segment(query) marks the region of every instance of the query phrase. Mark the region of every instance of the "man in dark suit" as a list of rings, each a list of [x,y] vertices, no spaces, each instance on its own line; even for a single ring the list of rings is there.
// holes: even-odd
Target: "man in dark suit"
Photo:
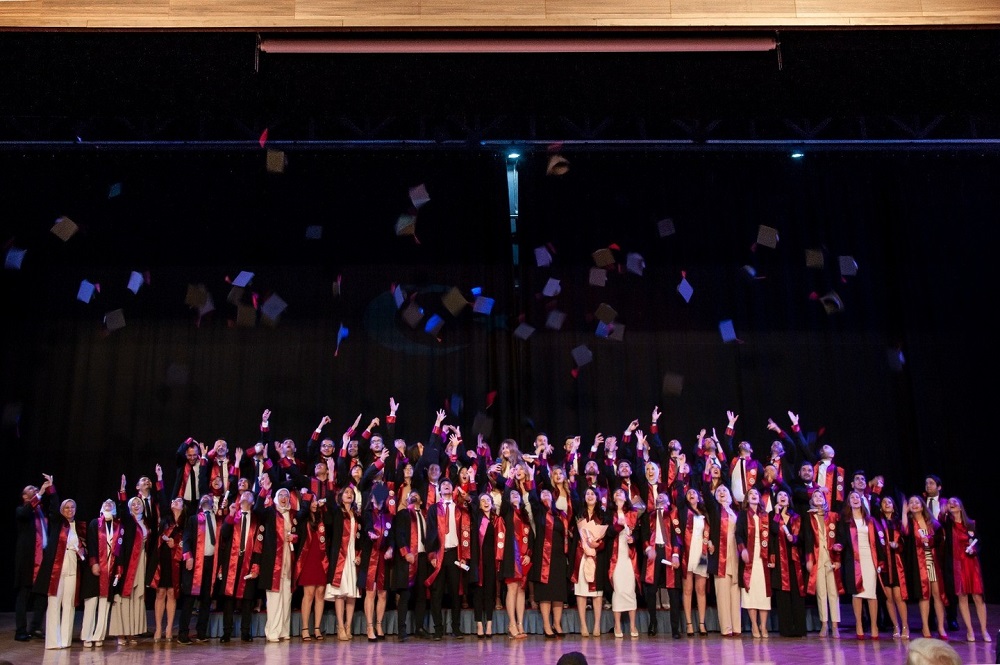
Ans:
[[[44,481],[41,487],[27,485],[22,492],[22,502],[16,510],[17,537],[15,555],[15,640],[28,641],[32,636],[43,638],[42,623],[48,597],[32,592],[38,567],[41,562],[48,540],[48,517],[55,492],[51,476],[43,474]],[[30,627],[27,619],[29,610],[31,614]]]

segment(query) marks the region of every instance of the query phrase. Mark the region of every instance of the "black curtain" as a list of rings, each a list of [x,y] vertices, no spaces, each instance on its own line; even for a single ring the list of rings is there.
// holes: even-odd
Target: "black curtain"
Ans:
[[[987,548],[993,534],[984,471],[992,436],[992,267],[1000,200],[996,187],[1000,158],[968,152],[816,152],[797,160],[776,152],[566,152],[568,173],[546,176],[550,154],[529,154],[518,162],[520,204],[515,228],[510,225],[504,156],[474,150],[373,152],[288,151],[284,173],[267,172],[264,151],[87,152],[0,154],[6,179],[0,223],[9,247],[27,250],[20,268],[0,273],[0,302],[3,306],[2,437],[12,463],[4,466],[2,482],[15,506],[22,487],[52,472],[62,496],[77,498],[81,516],[89,520],[126,474],[130,485],[160,462],[170,487],[175,449],[186,436],[243,446],[255,443],[261,410],[271,408],[274,438],[292,437],[301,446],[324,414],[334,419],[328,431],[335,439],[355,418],[385,417],[390,395],[401,403],[398,435],[411,440],[425,438],[439,407],[473,440],[475,421],[494,445],[507,436],[526,446],[538,430],[558,442],[571,435],[618,434],[635,417],[646,427],[653,405],[662,408],[661,435],[691,446],[699,429],[724,428],[726,409],[740,414],[736,433],[764,457],[771,440],[767,418],[787,427],[786,410],[795,411],[817,442],[833,445],[843,466],[885,476],[893,491],[919,493],[927,471],[943,477],[945,494],[963,497]],[[592,252],[613,246],[605,286],[591,285]],[[185,302],[190,285],[203,285],[215,307],[201,316]],[[48,230],[60,215],[72,219],[81,229],[65,243]],[[288,306],[274,321],[251,309],[275,296]],[[601,303],[617,312],[610,337],[596,335]],[[244,270],[255,273],[246,292],[234,294],[228,281]],[[75,299],[83,278],[101,287],[89,304]],[[775,248],[756,242],[761,224],[779,230]],[[123,309],[126,327],[108,332],[104,314]],[[397,220],[414,214],[415,236],[396,234]],[[136,294],[125,288],[132,270],[149,275]],[[416,210],[409,190],[422,184],[431,199]],[[533,249],[547,245],[554,262],[537,267]],[[585,344],[593,360],[579,367],[570,351]],[[827,314],[820,297],[838,295],[843,310]],[[724,343],[718,323],[731,320],[738,340]],[[236,302],[249,309],[254,327],[238,325]],[[688,303],[676,291],[683,274],[695,291]],[[857,275],[841,275],[840,256],[857,261]],[[806,249],[821,251],[824,267],[807,267]],[[657,223],[670,217],[676,233],[661,238]],[[526,341],[512,334],[521,322],[536,328]],[[559,330],[545,327],[555,310],[566,314]],[[628,269],[628,254],[641,255],[641,275]],[[478,296],[494,299],[493,309],[472,310]],[[453,288],[468,305],[447,309]],[[559,294],[543,295],[548,279],[559,279]],[[408,324],[401,312],[412,305],[418,316]],[[321,238],[306,237],[311,226],[322,227]],[[406,293],[398,308],[393,286]]]

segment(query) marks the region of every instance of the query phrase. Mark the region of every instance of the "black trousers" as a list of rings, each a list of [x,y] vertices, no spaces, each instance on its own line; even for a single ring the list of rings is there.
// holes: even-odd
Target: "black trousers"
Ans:
[[[413,599],[413,620],[412,629],[413,635],[425,630],[425,623],[427,608],[427,588],[425,582],[433,570],[426,553],[419,553],[417,557],[417,568],[414,586],[398,589],[399,596],[397,610],[398,631],[401,635],[405,629],[405,619],[410,603],[411,595]]]
[[[779,589],[774,591],[775,603],[777,609],[779,634],[784,637],[801,637],[806,635],[806,623],[805,598],[800,594],[797,585],[791,584],[791,591],[783,591]]]
[[[465,572],[456,565],[457,557],[457,548],[444,549],[443,559],[439,573],[431,587],[431,617],[434,623],[436,635],[442,635],[446,632],[442,609],[444,595],[446,590],[450,598],[452,630],[452,634],[460,634],[461,630],[460,625],[461,601],[459,593],[460,583],[460,574]]]
[[[483,567],[482,577],[477,584],[472,587],[474,618],[476,622],[488,622],[493,620],[496,597],[496,572],[493,557],[488,557],[487,561],[483,562]]]
[[[47,596],[34,593],[31,586],[22,586],[17,589],[15,604],[15,634],[25,634],[43,629],[44,623],[44,615],[47,608]],[[30,630],[29,631],[28,616],[29,610],[31,614]]]
[[[179,637],[188,637],[191,617],[195,600],[199,600],[199,612],[196,624],[196,634],[199,639],[208,638],[208,626],[214,580],[204,580],[199,595],[182,594],[182,598],[178,633]],[[203,571],[212,571],[214,556],[203,558]],[[190,571],[185,571],[185,575],[192,575]]]
[[[252,615],[257,586],[256,579],[247,580],[241,605],[241,637],[252,637]],[[223,596],[221,600],[221,607],[223,615],[223,637],[231,637],[233,633],[236,598],[232,596]]]

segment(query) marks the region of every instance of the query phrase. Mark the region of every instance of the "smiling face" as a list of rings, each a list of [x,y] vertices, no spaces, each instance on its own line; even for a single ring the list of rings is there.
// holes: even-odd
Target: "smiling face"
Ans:
[[[748,505],[751,509],[755,510],[759,507],[760,503],[760,494],[758,490],[752,487],[746,494],[746,500]]]
[[[848,503],[852,509],[857,509],[862,507],[862,499],[860,493],[856,491],[851,491],[848,498]]]
[[[715,497],[717,502],[724,507],[732,506],[732,497],[728,487],[724,485],[719,485],[715,491]]]
[[[349,486],[343,489],[341,493],[341,501],[343,506],[349,506],[353,504],[355,500],[355,491],[353,487]]]
[[[551,474],[551,479],[552,483],[556,485],[560,485],[564,483],[566,479],[566,475],[564,469],[558,466],[552,469]]]
[[[68,499],[63,502],[60,507],[60,512],[67,521],[73,521],[76,511],[76,505],[75,501]]]
[[[924,509],[924,504],[921,498],[915,495],[910,497],[908,501],[907,506],[909,510],[912,514],[922,513]]]
[[[881,508],[882,512],[885,516],[890,517],[895,513],[895,507],[893,499],[889,497],[884,497],[881,502]]]
[[[493,500],[491,495],[487,494],[482,494],[479,498],[479,506],[480,510],[484,515],[492,512],[493,508]]]
[[[282,510],[290,508],[290,494],[288,488],[279,489],[275,497],[275,502]]]
[[[596,491],[592,488],[587,488],[585,492],[584,498],[585,504],[589,507],[593,507],[597,505],[598,501],[598,496]]]
[[[653,462],[646,463],[644,471],[646,480],[651,484],[659,482],[660,471],[658,465]]]
[[[128,504],[129,510],[132,515],[137,518],[141,518],[143,514],[144,510],[144,504],[142,500],[138,497],[133,497]]]
[[[692,488],[687,491],[685,495],[685,498],[689,506],[694,507],[700,502],[700,495],[697,490]]]

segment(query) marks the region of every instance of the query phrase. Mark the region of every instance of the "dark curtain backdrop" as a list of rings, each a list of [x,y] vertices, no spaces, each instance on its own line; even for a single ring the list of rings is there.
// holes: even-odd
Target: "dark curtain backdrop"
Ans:
[[[1,478],[13,509],[22,487],[52,472],[63,497],[77,498],[81,517],[89,519],[126,473],[130,485],[160,462],[171,485],[176,447],[187,436],[239,446],[255,443],[260,412],[270,407],[274,438],[292,437],[302,446],[323,414],[334,419],[326,432],[336,438],[356,417],[385,417],[390,395],[401,403],[398,434],[411,441],[425,437],[439,407],[473,440],[475,419],[493,444],[508,436],[527,446],[537,430],[560,442],[567,436],[619,433],[633,417],[646,428],[653,405],[662,408],[661,434],[691,447],[700,428],[723,430],[726,410],[738,412],[737,434],[764,456],[772,439],[767,418],[787,427],[790,409],[819,443],[831,443],[844,467],[884,475],[893,491],[917,493],[927,471],[942,476],[946,494],[963,497],[988,553],[997,533],[984,463],[991,460],[994,406],[993,266],[1000,212],[1000,160],[994,155],[903,152],[812,153],[797,162],[779,153],[567,152],[569,173],[546,177],[547,154],[527,155],[518,165],[521,209],[511,233],[503,156],[478,152],[289,152],[285,173],[266,173],[263,152],[77,152],[0,154],[5,179],[0,214],[4,240],[28,250],[21,269],[0,273],[3,319],[2,438],[11,460]],[[227,281],[242,269],[256,273],[243,303],[276,294],[289,304],[277,321],[238,327]],[[411,206],[408,189],[424,183],[431,198],[417,213],[416,238],[395,235],[396,219]],[[448,312],[440,297],[454,287],[471,303],[476,289],[496,301],[491,313]],[[603,287],[589,285],[592,251],[615,244],[616,263]],[[597,337],[595,311],[603,302],[616,310],[621,341]],[[216,307],[202,318],[184,302],[188,284],[204,284]],[[390,291],[395,283],[424,314],[415,328],[403,321]],[[48,231],[58,216],[70,216],[82,229],[65,244]],[[102,325],[104,313],[119,308],[124,310],[127,327],[108,333]],[[779,229],[777,248],[755,245],[760,224]],[[74,299],[84,277],[102,287],[89,305]],[[816,297],[835,291],[844,311],[828,315]],[[124,288],[131,270],[150,273],[137,295]],[[842,254],[856,259],[858,275],[841,277],[837,263]],[[553,265],[537,267],[533,248],[551,244]],[[717,326],[732,319],[739,341],[724,344]],[[824,251],[824,269],[806,267],[805,249]],[[587,345],[594,361],[577,368],[570,350]],[[676,291],[683,272],[695,291],[688,303]],[[642,255],[642,276],[625,269],[628,253]],[[521,321],[537,328],[526,342],[511,334]],[[681,393],[663,387],[664,374],[684,377]],[[677,233],[660,238],[656,222],[671,217]],[[560,330],[545,328],[552,310],[567,314]],[[557,297],[541,295],[549,278],[561,280]],[[423,330],[433,313],[444,322],[436,335]],[[305,238],[311,225],[323,226],[322,239]],[[987,565],[986,580],[995,598],[997,581]],[[350,330],[334,356],[341,325]],[[13,606],[6,588],[0,604]]]

